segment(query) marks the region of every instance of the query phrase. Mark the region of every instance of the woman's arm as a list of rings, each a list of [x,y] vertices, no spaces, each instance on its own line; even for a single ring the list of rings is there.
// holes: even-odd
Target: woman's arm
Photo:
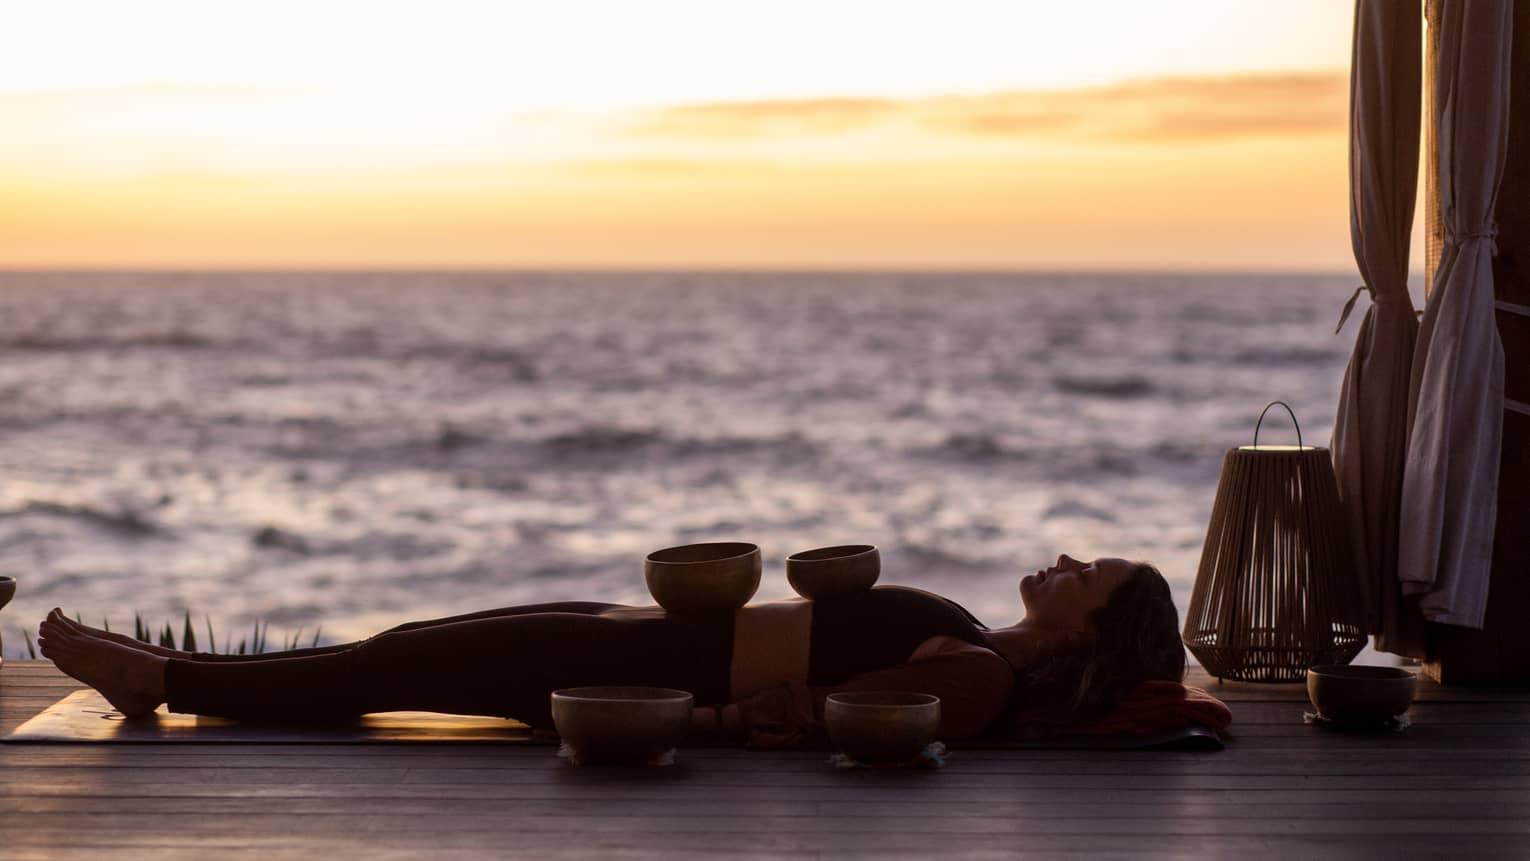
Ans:
[[[1013,686],[1013,673],[1008,663],[994,652],[956,640],[949,640],[928,652],[922,647],[908,663],[879,671],[858,675],[833,688],[813,688],[815,714],[821,718],[824,702],[828,694],[843,691],[893,690],[933,694],[941,699],[940,734],[951,739],[980,734],[1001,713],[1008,702]]]
[[[697,730],[717,729],[747,738],[755,747],[799,746],[822,732],[823,705],[829,694],[842,691],[896,690],[934,694],[942,699],[940,733],[948,739],[976,735],[986,728],[1005,708],[1013,685],[1013,675],[1008,663],[992,651],[944,636],[927,641],[905,664],[854,676],[835,686],[810,687],[798,683],[771,688],[705,714],[705,710],[692,721]]]

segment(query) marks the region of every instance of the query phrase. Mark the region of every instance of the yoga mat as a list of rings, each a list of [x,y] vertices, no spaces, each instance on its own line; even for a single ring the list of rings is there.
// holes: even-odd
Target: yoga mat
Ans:
[[[312,726],[247,724],[222,719],[170,713],[163,707],[151,717],[127,720],[93,689],[73,692],[25,723],[0,741],[15,743],[143,743],[262,744],[509,743],[557,743],[555,734],[535,731],[514,720],[423,712],[388,712],[364,716],[354,723]],[[951,749],[1086,749],[1119,750],[1143,749],[1220,750],[1224,746],[1215,731],[1197,724],[1173,730],[1141,736],[1083,736],[1054,738],[1042,741],[1024,741],[990,737],[950,742]]]
[[[364,715],[354,723],[304,726],[251,724],[168,712],[163,706],[151,717],[127,719],[94,690],[79,690],[67,696],[20,726],[2,740],[6,742],[125,743],[293,744],[297,743],[360,744],[413,742],[448,743],[522,743],[556,740],[549,734],[532,732],[528,726],[513,720],[422,712],[390,712]]]

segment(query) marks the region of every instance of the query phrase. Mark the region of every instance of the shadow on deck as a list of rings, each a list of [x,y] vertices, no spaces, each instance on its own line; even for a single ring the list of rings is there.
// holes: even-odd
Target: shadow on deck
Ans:
[[[958,751],[940,772],[848,772],[829,769],[823,755],[687,749],[675,768],[644,770],[573,769],[544,747],[489,746],[193,745],[0,745],[0,856],[7,858],[221,858],[608,857],[981,857],[1068,852],[1183,855],[1386,856],[1414,853],[1460,857],[1530,854],[1530,693],[1447,689],[1423,681],[1406,732],[1375,735],[1338,732],[1304,725],[1305,691],[1301,685],[1220,684],[1195,670],[1191,679],[1232,704],[1235,736],[1224,752]],[[46,662],[8,661],[0,671],[0,735],[78,687]]]

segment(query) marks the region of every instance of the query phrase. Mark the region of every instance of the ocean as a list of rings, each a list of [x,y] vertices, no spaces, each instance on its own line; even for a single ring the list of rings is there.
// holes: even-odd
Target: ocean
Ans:
[[[0,273],[0,571],[19,580],[17,598],[0,613],[7,657],[25,656],[24,634],[55,604],[91,623],[131,628],[135,612],[157,625],[191,616],[237,642],[261,618],[272,639],[353,639],[400,622],[517,603],[570,598],[647,603],[641,561],[648,551],[683,542],[747,539],[762,546],[766,572],[757,600],[789,597],[783,557],[822,544],[873,543],[883,550],[882,582],[920,586],[955,598],[992,625],[1019,618],[1018,578],[1066,554],[1151,559],[1170,577],[1182,612],[1187,603],[1225,449],[1251,441],[1259,410],[1277,398],[1295,407],[1304,441],[1327,445],[1354,324],[1337,337],[1332,329],[1353,275],[940,273],[61,273]],[[1261,439],[1293,441],[1290,420],[1272,410]]]

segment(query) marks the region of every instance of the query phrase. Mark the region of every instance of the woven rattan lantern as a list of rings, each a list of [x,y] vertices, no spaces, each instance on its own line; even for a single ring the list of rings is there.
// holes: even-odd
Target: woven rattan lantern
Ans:
[[[1256,424],[1253,444],[1227,450],[1183,633],[1184,644],[1212,676],[1248,681],[1281,682],[1302,680],[1311,665],[1350,662],[1365,644],[1363,599],[1352,558],[1352,549],[1328,448],[1303,445],[1297,424],[1297,445],[1258,445],[1259,428],[1268,409],[1279,404],[1296,418],[1288,405],[1277,401],[1267,406]]]

